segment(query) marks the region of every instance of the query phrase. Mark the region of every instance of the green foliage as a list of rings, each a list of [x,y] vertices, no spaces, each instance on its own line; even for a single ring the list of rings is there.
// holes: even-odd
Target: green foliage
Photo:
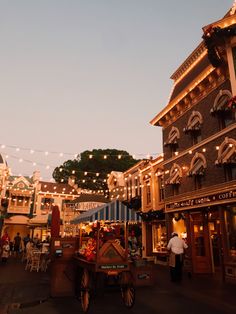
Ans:
[[[95,149],[91,151],[87,150],[80,154],[77,159],[65,161],[61,166],[55,168],[53,173],[53,177],[56,182],[60,182],[67,183],[69,178],[73,176],[76,184],[80,187],[84,189],[97,190],[107,190],[107,186],[106,182],[107,176],[111,171],[125,171],[139,161],[135,159],[127,152],[122,150],[110,149]],[[108,156],[105,160],[104,156]]]

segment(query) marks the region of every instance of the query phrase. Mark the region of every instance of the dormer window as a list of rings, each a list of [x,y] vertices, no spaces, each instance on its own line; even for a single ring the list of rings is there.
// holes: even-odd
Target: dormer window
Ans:
[[[216,161],[215,162],[216,165],[222,166],[224,167],[225,177],[226,181],[236,180],[236,142],[234,139],[230,138],[225,138],[225,141],[220,145],[218,153],[218,157]]]
[[[231,103],[232,95],[230,91],[226,90],[221,90],[215,99],[214,104],[211,110],[211,114],[218,117],[220,131],[221,130],[225,128],[229,125],[235,122],[235,110],[232,109]]]
[[[164,142],[164,146],[169,146],[171,150],[173,156],[174,155],[175,155],[176,150],[177,152],[178,144],[178,139],[180,138],[180,134],[178,129],[176,127],[172,127],[169,133],[168,138],[166,142]]]
[[[189,176],[195,177],[194,178],[195,189],[201,189],[202,187],[202,183],[203,177],[205,173],[205,170],[207,166],[206,161],[206,159],[204,155],[200,153],[196,153],[192,159],[189,170],[187,174]]]
[[[194,145],[200,142],[202,138],[201,137],[201,126],[203,122],[202,116],[199,112],[195,111],[193,111],[189,118],[187,125],[183,130],[186,134],[190,134],[192,139],[192,145]]]

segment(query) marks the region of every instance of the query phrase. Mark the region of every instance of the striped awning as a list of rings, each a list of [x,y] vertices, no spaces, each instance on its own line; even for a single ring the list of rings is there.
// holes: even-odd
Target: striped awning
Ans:
[[[119,201],[113,201],[104,205],[87,211],[81,214],[77,217],[72,220],[71,223],[74,224],[78,224],[82,222],[92,222],[98,220],[98,221],[102,220],[106,221],[123,222],[130,221],[137,222],[141,222],[141,217],[138,216],[136,211],[132,209],[130,209],[122,203]]]

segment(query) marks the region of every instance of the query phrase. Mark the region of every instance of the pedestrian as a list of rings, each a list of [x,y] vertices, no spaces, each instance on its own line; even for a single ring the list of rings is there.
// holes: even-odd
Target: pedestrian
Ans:
[[[10,239],[10,235],[9,237],[7,230],[5,230],[3,235],[1,239],[1,246],[3,246],[7,240],[9,243]]]
[[[2,250],[2,262],[5,264],[7,261],[9,257],[10,253],[10,247],[9,242],[7,239],[3,245]]]
[[[169,260],[170,271],[171,281],[176,282],[180,282],[182,279],[182,270],[183,264],[184,250],[188,247],[184,240],[178,237],[178,235],[175,231],[171,234],[171,238],[168,243],[167,248],[170,251]]]
[[[27,234],[28,235],[23,238],[24,247],[24,251],[26,251],[26,246],[27,244],[30,240],[30,236],[31,235]]]
[[[20,251],[21,247],[21,239],[20,234],[18,231],[17,234],[14,238],[14,251],[17,257],[18,256],[19,256]]]

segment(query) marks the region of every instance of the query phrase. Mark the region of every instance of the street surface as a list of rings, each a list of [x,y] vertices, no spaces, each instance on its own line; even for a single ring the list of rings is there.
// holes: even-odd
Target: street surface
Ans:
[[[194,314],[207,314],[211,313],[218,314],[236,313],[235,285],[223,284],[209,277],[195,277],[190,279],[186,276],[181,284],[175,284],[170,282],[168,270],[167,268],[159,266],[156,271],[157,280],[154,286],[148,287],[140,287],[136,289],[136,301],[133,309],[128,309],[123,305],[120,292],[117,288],[107,289],[103,296],[96,296],[91,302],[89,313],[98,314],[100,313],[105,314],[131,313],[142,314],[168,314],[172,313],[177,314],[189,313]],[[4,314],[8,313],[15,314],[65,314],[82,313],[82,311],[79,300],[73,297],[59,298],[50,298],[49,272],[45,273],[24,271],[24,264],[13,259],[6,266],[0,265],[0,292],[1,296],[0,307],[0,314]]]

